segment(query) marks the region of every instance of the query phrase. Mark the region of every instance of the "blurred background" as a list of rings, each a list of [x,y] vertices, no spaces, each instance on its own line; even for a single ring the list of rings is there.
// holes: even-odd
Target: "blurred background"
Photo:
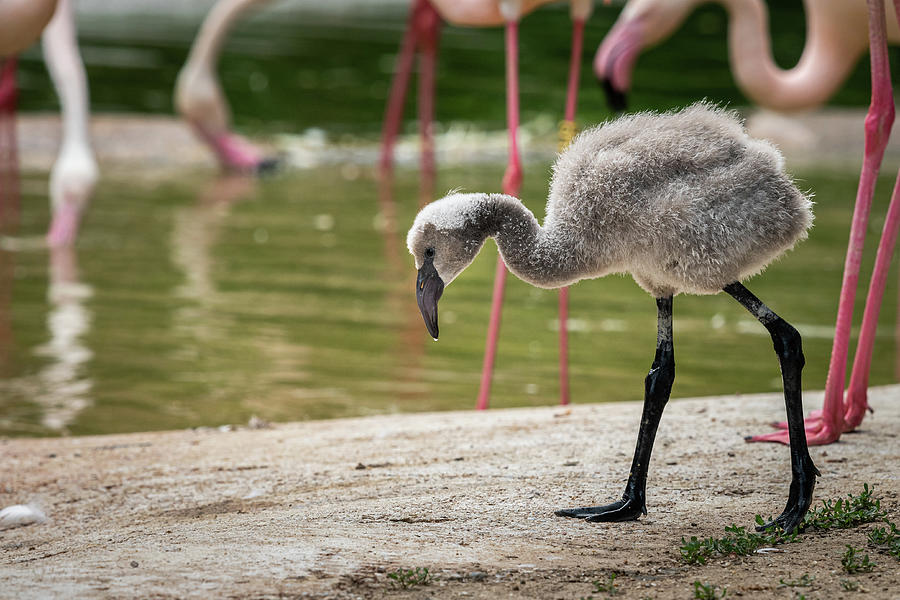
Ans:
[[[496,253],[492,243],[446,292],[441,304],[441,342],[431,342],[414,300],[415,269],[404,243],[420,197],[414,92],[409,98],[392,181],[380,181],[376,168],[379,136],[398,47],[407,23],[408,2],[277,2],[234,25],[217,68],[238,131],[281,159],[282,167],[270,176],[225,175],[173,110],[173,87],[210,0],[138,2],[83,0],[76,3],[78,39],[90,87],[93,141],[101,172],[75,248],[48,250],[42,239],[50,219],[47,180],[60,141],[59,104],[37,43],[20,55],[18,69],[19,215],[0,240],[0,436],[87,434],[247,423],[251,416],[278,421],[473,407],[477,395]],[[776,128],[780,133],[797,131],[796,140],[780,140],[799,186],[815,192],[816,224],[809,239],[747,286],[804,334],[806,389],[823,389],[862,151],[862,120],[871,95],[866,56],[824,110]],[[436,92],[437,198],[447,190],[500,191],[506,156],[503,29],[446,26],[442,29]],[[628,277],[613,276],[573,286],[569,321],[572,401],[579,403],[642,399],[643,378],[653,358],[656,316],[653,301]],[[726,295],[675,299],[678,374],[673,397],[778,391],[782,385],[767,332]],[[727,14],[717,4],[699,7],[669,39],[641,54],[634,71],[628,110],[670,109],[704,98],[759,116],[735,85],[728,63]],[[520,31],[521,137],[525,159],[522,200],[541,218],[565,100],[571,29],[568,4],[554,4],[523,18]],[[558,403],[556,295],[509,278],[491,402],[492,408]],[[612,118],[589,62],[623,7],[598,5],[587,25],[577,123],[580,127]],[[805,42],[805,19],[801,0],[769,2],[774,57],[785,69],[797,63]],[[876,342],[871,384],[896,382],[896,277],[890,278]],[[898,159],[892,148],[876,193],[861,281],[868,279]]]

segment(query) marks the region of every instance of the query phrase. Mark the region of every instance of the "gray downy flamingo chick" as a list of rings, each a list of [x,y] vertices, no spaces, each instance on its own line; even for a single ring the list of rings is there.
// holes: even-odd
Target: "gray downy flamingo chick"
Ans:
[[[518,199],[502,194],[454,193],[422,208],[408,234],[407,244],[418,268],[417,298],[427,329],[436,340],[439,332],[437,304],[445,286],[473,261],[488,236],[494,238],[509,270],[524,281],[541,288],[554,288],[613,273],[630,273],[641,287],[655,297],[658,311],[658,336],[655,358],[645,382],[644,407],[632,466],[622,499],[607,505],[560,510],[555,514],[595,521],[631,521],[646,513],[645,488],[648,466],[658,424],[670,394],[675,372],[672,325],[673,296],[680,293],[711,294],[724,290],[751,312],[770,333],[780,363],[789,428],[792,477],[786,510],[771,523],[791,532],[800,525],[811,503],[817,470],[809,456],[804,429],[800,376],[804,361],[799,333],[740,284],[803,238],[812,222],[811,203],[785,172],[781,153],[767,142],[748,137],[736,113],[700,102],[675,113],[636,113],[582,132],[555,163],[543,227]]]

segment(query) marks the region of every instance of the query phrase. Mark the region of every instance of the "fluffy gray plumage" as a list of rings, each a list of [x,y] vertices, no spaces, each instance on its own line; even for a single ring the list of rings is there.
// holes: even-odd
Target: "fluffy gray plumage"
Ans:
[[[677,293],[710,294],[761,271],[767,264],[806,236],[813,219],[810,198],[798,190],[784,170],[784,159],[774,145],[748,137],[736,113],[701,102],[676,112],[632,114],[582,132],[555,163],[543,228],[518,199],[500,194],[451,194],[422,208],[409,232],[406,243],[420,268],[426,248],[434,248],[434,267],[447,285],[472,261],[487,237],[494,237],[510,271],[537,287],[553,288],[617,272],[629,272],[641,287],[658,298]]]

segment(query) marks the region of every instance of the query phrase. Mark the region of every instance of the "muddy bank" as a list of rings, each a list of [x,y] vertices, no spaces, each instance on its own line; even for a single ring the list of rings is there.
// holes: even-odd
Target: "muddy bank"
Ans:
[[[578,598],[596,594],[592,583],[615,569],[621,598],[692,598],[694,580],[727,586],[729,596],[791,598],[798,590],[810,598],[841,598],[841,579],[854,579],[873,598],[895,598],[900,585],[900,569],[895,559],[872,553],[878,567],[870,574],[847,576],[839,561],[847,543],[864,548],[866,527],[826,534],[814,533],[771,554],[713,560],[705,566],[686,566],[678,559],[681,536],[721,536],[726,524],[750,525],[755,514],[776,515],[784,505],[789,479],[788,452],[784,446],[745,444],[741,438],[783,415],[782,399],[775,394],[671,401],[661,425],[648,486],[648,515],[636,523],[592,524],[553,517],[555,508],[608,501],[621,494],[635,439],[641,403],[401,415],[275,425],[263,429],[197,430],[55,439],[0,440],[3,467],[0,506],[36,501],[46,510],[48,522],[0,532],[0,596],[112,598],[145,597],[359,597]],[[900,520],[900,439],[900,385],[872,390],[870,401],[876,412],[865,420],[863,431],[811,453],[822,474],[816,493],[818,500],[860,492],[863,482],[874,484],[894,520]],[[394,589],[390,572],[427,566],[435,581],[409,590]],[[815,586],[796,590],[778,584],[808,572]],[[821,393],[809,393],[807,406],[820,406]]]

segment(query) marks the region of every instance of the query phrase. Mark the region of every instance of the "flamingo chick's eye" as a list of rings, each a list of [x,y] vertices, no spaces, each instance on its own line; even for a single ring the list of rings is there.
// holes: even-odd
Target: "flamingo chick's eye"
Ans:
[[[425,258],[429,259],[434,257],[435,255],[435,251],[433,247],[427,247],[425,251]]]

